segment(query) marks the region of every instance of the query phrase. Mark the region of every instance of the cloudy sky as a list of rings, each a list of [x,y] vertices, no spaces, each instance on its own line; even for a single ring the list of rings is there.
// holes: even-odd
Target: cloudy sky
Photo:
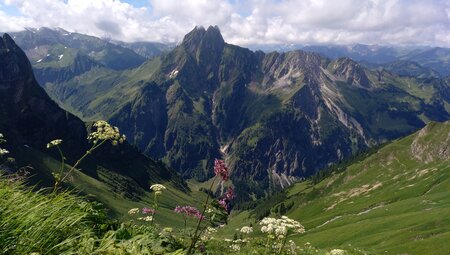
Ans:
[[[27,27],[59,27],[72,31],[127,41],[146,41],[177,42],[196,25],[219,25],[226,42],[242,45],[259,44],[312,44],[323,43],[346,44],[360,43],[375,44],[428,45],[450,47],[450,0],[0,0],[0,31],[17,31]]]

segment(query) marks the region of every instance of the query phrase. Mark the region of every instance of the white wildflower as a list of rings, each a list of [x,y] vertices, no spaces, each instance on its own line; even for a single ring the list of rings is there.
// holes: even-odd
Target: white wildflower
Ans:
[[[281,219],[277,219],[268,217],[264,218],[260,221],[260,225],[262,225],[261,230],[261,232],[269,234],[273,234],[279,239],[285,238],[290,230],[297,233],[304,233],[305,231],[304,227],[298,222],[292,219],[290,219],[286,216],[282,216]]]
[[[52,147],[57,146],[61,144],[63,140],[59,139],[54,139],[56,140],[53,140],[47,144],[47,149]]]
[[[166,187],[161,184],[155,184],[151,186],[150,189],[154,191],[155,191],[156,195],[160,195],[162,192],[162,190],[166,190]]]
[[[7,154],[10,152],[8,150],[0,148],[0,156],[2,156]]]
[[[232,251],[239,252],[241,249],[240,245],[238,244],[232,244],[230,247]]]
[[[113,146],[123,143],[126,139],[126,135],[121,135],[118,128],[110,125],[110,124],[105,121],[101,120],[96,122],[96,123],[92,126],[96,128],[96,130],[88,135],[88,140],[89,140],[95,144],[99,142],[100,141],[106,140],[110,140]]]
[[[297,252],[298,248],[294,241],[293,240],[289,240],[288,243],[287,249],[287,253],[290,254],[294,255],[298,254]]]
[[[133,215],[139,213],[140,209],[139,211],[139,208],[133,208],[129,210],[128,213],[128,214]]]
[[[147,216],[145,217],[139,217],[138,220],[140,220],[144,221],[149,222],[153,221],[153,217],[151,216]],[[136,207],[135,209],[137,209]]]
[[[345,250],[339,249],[335,249],[331,250],[331,251],[326,254],[328,255],[344,255],[346,253]]]
[[[217,232],[217,230],[216,229],[211,227],[207,227],[202,236],[201,235],[201,240],[206,242],[207,241],[214,238],[211,236]]]
[[[245,226],[241,228],[240,231],[241,233],[245,234],[249,234],[253,232],[253,228],[249,226]]]

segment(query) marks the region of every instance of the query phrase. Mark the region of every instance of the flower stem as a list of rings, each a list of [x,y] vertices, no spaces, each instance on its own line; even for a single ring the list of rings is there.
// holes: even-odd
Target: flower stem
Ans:
[[[194,251],[193,250],[201,232],[199,234],[198,232],[200,228],[201,222],[204,217],[208,204],[210,196],[210,193],[212,193],[213,186],[217,178],[217,175],[216,175],[213,180],[210,186],[209,191],[206,198],[201,216],[198,220],[197,226],[193,236],[191,242],[190,246],[187,252],[187,254],[192,254],[190,253]]]
[[[101,142],[96,145],[95,144],[79,159],[77,161],[64,176],[61,180],[60,183],[64,183],[63,182],[76,168],[82,161],[83,160],[96,149],[106,142],[106,140],[102,140]]]
[[[154,211],[152,213],[152,217],[151,226],[155,225],[154,224],[155,218],[155,216],[154,216],[157,209],[158,209],[157,196],[156,192],[154,192],[154,204],[153,202]]]
[[[278,254],[282,254],[282,252],[286,243],[288,235],[287,232],[281,244]]]
[[[64,155],[62,151],[58,145],[56,145],[57,148],[61,158],[61,163],[60,172],[57,179],[55,181],[54,188],[53,192],[56,192],[58,188],[58,187],[61,183],[61,178],[63,174],[64,170],[65,159]]]

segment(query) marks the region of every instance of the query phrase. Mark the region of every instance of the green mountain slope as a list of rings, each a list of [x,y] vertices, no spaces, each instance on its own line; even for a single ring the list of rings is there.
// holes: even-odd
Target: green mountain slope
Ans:
[[[329,247],[357,247],[380,254],[448,254],[450,235],[450,122],[440,123],[432,122],[421,130],[407,137],[388,144],[369,156],[353,163],[342,172],[336,172],[316,184],[306,181],[296,184],[264,203],[260,203],[250,215],[262,217],[265,213],[281,213],[300,221],[308,231],[295,239],[301,243],[309,242],[322,248]],[[249,213],[242,213],[233,219],[230,228],[250,220],[245,217]]]
[[[33,64],[38,70],[41,65],[52,66],[59,66],[63,63],[69,63],[74,54],[69,53],[74,52],[87,56],[94,61],[111,69],[120,70],[138,66],[144,62],[146,58],[137,54],[132,50],[99,38],[82,34],[69,32],[62,29],[52,29],[43,27],[36,29],[28,29],[24,31],[11,33],[12,37],[25,52]]]
[[[449,81],[437,78],[402,77],[386,71],[371,71],[348,58],[342,58],[332,61],[317,54],[300,51],[273,53],[253,52],[247,49],[225,43],[217,27],[197,27],[186,35],[182,43],[166,55],[148,61],[138,68],[119,72],[106,72],[96,68],[55,88],[50,94],[62,105],[86,119],[101,116],[120,128],[141,151],[150,156],[162,159],[185,177],[205,180],[210,177],[214,158],[225,157],[232,170],[232,178],[244,200],[249,200],[251,195],[262,196],[269,190],[287,186],[297,178],[309,176],[332,163],[342,160],[367,147],[406,135],[422,127],[430,120],[443,121],[450,119]]]
[[[390,72],[397,74],[401,76],[415,77],[420,78],[437,77],[441,76],[437,72],[430,68],[424,67],[420,65],[416,62],[412,61],[401,60],[397,60],[397,61],[387,63],[382,65],[378,65],[377,69],[384,69]]]
[[[435,70],[441,74],[441,75],[446,76],[450,75],[450,49],[446,48],[434,47],[429,49],[419,50],[414,51],[401,58],[405,59],[418,62],[423,66]]]
[[[52,172],[59,172],[60,158],[56,150],[46,150],[46,144],[50,141],[56,139],[63,139],[61,147],[65,154],[67,163],[73,164],[89,147],[87,136],[87,127],[81,120],[58,107],[37,83],[34,77],[31,65],[25,54],[15,43],[9,35],[5,34],[0,40],[0,131],[8,141],[7,148],[11,153],[11,157],[15,158],[17,167],[25,166],[30,173],[32,182],[44,186],[53,186],[53,180]],[[151,184],[160,183],[166,184],[169,190],[163,195],[161,220],[171,224],[177,224],[169,218],[174,207],[178,204],[197,204],[195,197],[201,199],[205,195],[200,192],[190,192],[186,184],[173,170],[169,169],[160,162],[155,161],[143,155],[130,145],[124,144],[118,147],[106,145],[88,157],[79,167],[70,180],[67,185],[105,204],[117,218],[124,216],[131,207],[137,207],[150,206],[152,193],[149,188]],[[1,168],[11,172],[11,169],[1,166]]]
[[[108,40],[98,38],[78,33],[71,33],[62,29],[52,29],[44,27],[37,29],[28,29],[24,31],[11,33],[11,35],[20,47],[24,50],[33,66],[37,81],[48,91],[52,91],[58,85],[89,71],[94,68],[103,68],[108,71],[119,70],[123,70],[140,66],[147,58],[138,54],[132,49],[116,44],[112,43]],[[151,51],[155,55],[162,53],[155,48]],[[142,45],[144,48],[151,47],[151,43]]]

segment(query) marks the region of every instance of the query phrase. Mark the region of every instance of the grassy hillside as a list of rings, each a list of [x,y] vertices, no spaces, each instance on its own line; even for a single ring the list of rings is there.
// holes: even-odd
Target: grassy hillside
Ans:
[[[117,219],[128,219],[128,211],[132,208],[152,207],[153,201],[153,194],[148,187],[144,188],[136,182],[130,173],[126,175],[119,172],[120,166],[115,168],[114,170],[94,165],[97,169],[96,174],[89,173],[90,164],[85,164],[82,171],[75,171],[71,179],[68,188],[72,189],[76,192],[86,196],[90,200],[100,202],[106,207],[110,216]],[[204,192],[183,190],[176,182],[176,178],[169,181],[161,179],[155,171],[154,176],[150,176],[150,184],[161,183],[167,187],[167,191],[162,194],[158,199],[161,207],[157,216],[157,222],[165,226],[178,226],[183,224],[183,218],[177,217],[173,209],[178,205],[193,205],[198,207],[206,195]],[[58,172],[61,162],[46,154],[30,148],[25,148],[15,152],[20,162],[25,162],[35,170],[34,174],[38,176],[38,184],[50,185],[54,182],[51,172]],[[98,163],[95,153],[91,158],[94,162]],[[132,165],[135,162],[127,162]],[[146,167],[143,163],[140,167]]]
[[[333,174],[316,184],[306,181],[294,185],[285,192],[259,203],[253,212],[244,211],[235,215],[229,227],[223,231],[223,235],[234,233],[234,228],[252,223],[257,215],[264,216],[264,208],[270,208],[272,214],[282,213],[301,222],[306,227],[306,233],[293,239],[299,243],[309,242],[322,248],[333,247],[357,247],[380,254],[448,254],[450,247],[450,123],[431,123],[419,132],[391,143],[370,156],[351,165],[343,172]]]

